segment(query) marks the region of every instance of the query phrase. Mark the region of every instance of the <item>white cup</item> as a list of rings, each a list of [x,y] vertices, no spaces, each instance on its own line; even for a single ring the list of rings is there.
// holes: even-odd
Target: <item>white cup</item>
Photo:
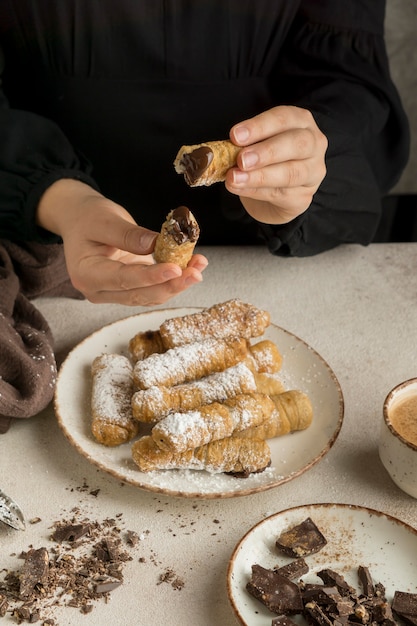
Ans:
[[[412,497],[417,498],[417,378],[413,378],[402,383],[393,388],[385,399],[383,407],[383,417],[380,434],[379,447],[380,459],[396,485]],[[406,410],[407,420],[401,419],[404,415]]]

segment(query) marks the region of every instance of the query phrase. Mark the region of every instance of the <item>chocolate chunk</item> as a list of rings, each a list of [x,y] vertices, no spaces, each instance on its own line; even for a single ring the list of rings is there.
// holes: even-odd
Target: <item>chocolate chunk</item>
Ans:
[[[307,618],[309,622],[317,625],[318,626],[333,626],[332,620],[328,617],[319,605],[316,602],[312,601],[305,604],[304,611]]]
[[[27,599],[42,588],[46,587],[48,579],[49,565],[49,556],[46,548],[30,549],[26,556],[21,575],[19,594],[21,599]]]
[[[297,584],[273,570],[266,569],[255,563],[252,567],[252,575],[246,586],[249,593],[260,601],[272,612],[278,614],[292,614],[301,612],[303,608],[303,604],[300,590]]]
[[[344,580],[343,576],[334,571],[330,569],[324,569],[316,573],[326,585],[332,586],[336,586],[339,592],[342,596],[351,595],[356,595],[355,590]]]
[[[0,617],[4,617],[5,616],[9,606],[9,604],[7,600],[7,597],[2,593],[0,593]]]
[[[373,581],[368,568],[363,566],[358,566],[358,574],[359,580],[362,586],[363,592],[365,596],[373,596],[375,593],[375,589]]]
[[[291,580],[294,580],[299,578],[303,575],[309,572],[309,567],[305,560],[300,558],[278,568],[274,568],[274,571],[287,578]]]
[[[395,591],[394,597],[392,603],[392,610],[408,624],[413,626],[417,626],[417,593],[411,593],[399,591]]]
[[[277,548],[287,555],[294,557],[304,557],[315,553],[322,549],[327,543],[327,541],[310,517],[301,523],[280,534],[276,542]]]
[[[69,525],[58,526],[52,535],[53,540],[59,543],[66,541],[70,542],[74,542],[89,533],[90,529],[90,524],[67,524]]]
[[[104,562],[112,561],[113,563],[119,559],[120,553],[118,547],[120,542],[109,538],[104,538],[102,541],[95,545],[94,552],[96,557],[100,560]]]

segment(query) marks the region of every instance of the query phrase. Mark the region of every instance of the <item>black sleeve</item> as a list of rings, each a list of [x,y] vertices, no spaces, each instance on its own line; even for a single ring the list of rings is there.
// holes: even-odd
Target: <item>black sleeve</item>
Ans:
[[[384,0],[307,0],[302,3],[298,17],[287,39],[275,78],[277,94],[283,104],[293,104],[310,110],[323,133],[327,136],[329,144],[326,156],[327,174],[307,212],[285,226],[263,226],[262,231],[272,254],[303,256],[313,255],[343,243],[357,243],[365,245],[372,241],[381,216],[381,197],[395,184],[407,162],[409,149],[409,134],[408,123],[397,92],[391,80],[383,35],[385,7]]]
[[[59,241],[58,237],[36,225],[35,214],[38,203],[43,192],[54,182],[63,178],[77,179],[97,189],[97,185],[90,175],[90,164],[76,153],[67,139],[56,124],[35,114],[20,110],[10,109],[0,84],[0,238],[16,241],[38,241],[48,243]],[[2,71],[3,59],[0,49],[0,76]]]

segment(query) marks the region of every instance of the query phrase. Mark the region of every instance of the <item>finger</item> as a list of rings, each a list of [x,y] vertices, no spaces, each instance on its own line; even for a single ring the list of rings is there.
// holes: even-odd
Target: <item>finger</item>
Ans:
[[[186,268],[180,277],[160,284],[121,291],[102,290],[88,296],[89,300],[95,303],[116,303],[131,306],[148,306],[162,304],[193,285],[202,281],[202,275],[194,269]]]
[[[233,126],[230,132],[230,137],[233,143],[238,145],[245,146],[262,141],[277,134],[281,133],[294,128],[307,128],[315,126],[315,121],[310,111],[299,107],[282,105],[275,107],[243,121]]]
[[[237,164],[240,169],[244,171],[249,171],[267,166],[276,163],[280,163],[292,160],[304,160],[315,156],[316,153],[323,154],[318,149],[316,139],[312,131],[308,129],[291,129],[257,144],[252,145],[246,148],[242,149],[237,158]]]
[[[317,188],[325,176],[326,170],[324,163],[316,164],[314,160],[304,160],[288,161],[281,163],[272,165],[248,172],[244,172],[236,167],[228,171],[225,183],[228,190],[232,193],[240,195],[248,195],[248,191],[252,195],[254,190],[269,189],[280,189],[300,187],[313,187]]]
[[[97,221],[96,227],[94,233],[94,240],[103,244],[139,255],[148,254],[153,251],[155,240],[158,233],[142,227],[120,216],[120,215],[107,212],[103,214],[103,219]]]
[[[196,269],[201,272],[207,267],[208,263],[208,259],[204,256],[200,254],[194,254],[191,259],[188,265],[188,267],[192,267]]]

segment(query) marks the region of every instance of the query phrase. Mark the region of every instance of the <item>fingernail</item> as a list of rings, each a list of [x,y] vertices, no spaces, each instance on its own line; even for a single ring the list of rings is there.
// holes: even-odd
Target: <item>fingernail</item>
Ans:
[[[178,277],[181,275],[181,271],[179,267],[178,270],[174,269],[170,269],[163,272],[163,278],[166,280],[170,280]]]
[[[233,173],[233,183],[237,185],[241,184],[245,184],[248,180],[249,179],[249,175],[247,173],[240,170],[234,170]]]
[[[250,151],[242,154],[241,157],[242,162],[242,166],[246,169],[253,167],[258,163],[259,159],[258,155],[256,152]]]
[[[239,143],[244,143],[249,137],[249,131],[247,127],[243,126],[237,126],[234,130],[234,135],[236,139]]]

